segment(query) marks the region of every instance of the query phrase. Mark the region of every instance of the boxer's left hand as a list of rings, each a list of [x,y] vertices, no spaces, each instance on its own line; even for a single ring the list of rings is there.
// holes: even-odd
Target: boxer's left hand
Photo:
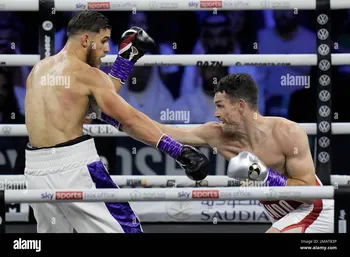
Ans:
[[[228,165],[227,173],[228,177],[236,179],[240,181],[245,181],[249,180],[260,181],[266,186],[285,186],[287,182],[287,178],[284,176],[279,174],[271,169],[267,168],[266,166],[258,157],[251,153],[246,151],[244,151],[239,153],[236,157],[231,158]]]
[[[177,158],[176,160],[179,164],[185,171],[186,176],[192,180],[197,181],[203,180],[209,173],[209,162],[206,156],[196,148],[189,145],[184,145],[182,150],[180,154]]]
[[[159,139],[159,141],[156,148],[169,155],[177,161],[177,162],[185,171],[186,176],[192,180],[197,181],[203,180],[209,173],[209,162],[205,155],[197,149],[191,146],[182,144],[177,141],[169,136],[165,134]]]

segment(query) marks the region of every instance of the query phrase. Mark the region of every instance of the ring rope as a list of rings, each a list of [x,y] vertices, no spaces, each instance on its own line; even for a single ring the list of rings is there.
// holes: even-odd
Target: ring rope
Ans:
[[[110,125],[95,125],[83,124],[83,130],[84,134],[88,134],[95,137],[123,137],[128,136],[127,134],[118,130],[114,127]],[[28,132],[25,124],[0,124],[0,136],[28,136]],[[340,123],[331,123],[332,135],[350,134],[350,123],[344,122],[345,123],[338,122]],[[299,123],[298,125],[303,128],[308,135],[316,135],[317,123]],[[183,128],[193,128],[199,126],[203,124],[172,124],[167,126]],[[328,124],[319,123],[320,130],[328,131],[330,128]]]
[[[307,66],[305,65],[313,66],[317,65],[317,54],[270,54],[248,55],[243,54],[236,55],[232,54],[222,55],[191,55],[175,54],[173,55],[144,55],[134,66],[167,66],[171,65],[182,66],[194,66],[198,65],[219,66]],[[40,61],[40,55],[22,54],[0,54],[0,62],[1,66],[9,66],[13,67],[24,66],[33,66]],[[332,54],[332,65],[350,65],[350,54],[341,54]],[[112,66],[116,57],[115,55],[107,55],[102,58],[102,66]]]
[[[206,5],[204,6],[200,4],[189,6],[188,1],[176,1],[176,3],[172,3],[168,1],[159,1],[139,0],[136,2],[128,3],[123,0],[115,0],[111,3],[103,0],[96,0],[89,4],[91,7],[93,3],[96,9],[107,11],[126,11],[128,10],[133,11],[137,10],[142,11],[192,11],[201,10],[205,11],[220,10],[256,10],[279,9],[288,10],[288,9],[311,10],[315,10],[316,6],[316,0],[296,0],[290,1],[286,0],[282,1],[273,1],[259,0],[241,1],[243,4],[232,4]],[[3,10],[8,11],[39,11],[39,0],[2,0],[4,6]],[[77,2],[70,0],[54,0],[56,11],[69,11],[86,10],[88,7],[88,0],[81,0]],[[330,5],[331,9],[346,9],[350,8],[350,2],[347,0],[331,0]]]
[[[185,176],[177,175],[179,176],[156,175],[152,176],[132,175],[111,175],[112,180],[120,187],[188,187],[193,187],[197,186],[204,187],[204,186],[211,187],[225,187],[240,186],[240,181],[224,176],[208,175],[204,180],[200,181],[194,181]],[[0,184],[9,186],[13,189],[25,189],[28,183],[24,175],[0,175]],[[341,185],[350,184],[350,175],[331,175],[331,185]]]
[[[334,186],[328,186],[318,187],[314,186],[291,186],[287,187],[238,187],[226,188],[222,187],[210,188],[163,188],[131,189],[91,189],[47,190],[43,189],[29,190],[5,190],[5,202],[10,203],[37,203],[57,201],[72,202],[80,201],[89,202],[110,202],[115,201],[119,202],[140,201],[191,201],[214,200],[289,200],[326,199],[333,199],[334,195]]]

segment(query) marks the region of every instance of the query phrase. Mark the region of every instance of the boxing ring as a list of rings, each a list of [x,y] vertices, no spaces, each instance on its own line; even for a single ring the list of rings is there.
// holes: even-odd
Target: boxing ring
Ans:
[[[350,176],[330,175],[330,159],[331,135],[350,134],[350,123],[332,123],[331,99],[322,97],[321,92],[331,94],[332,81],[330,71],[331,65],[350,65],[350,54],[331,54],[332,44],[329,36],[330,32],[330,10],[350,8],[350,0],[337,0],[327,1],[305,0],[283,1],[280,5],[272,1],[248,0],[225,2],[244,2],[248,4],[225,6],[204,9],[199,6],[189,8],[187,1],[179,1],[171,5],[166,1],[152,1],[140,0],[129,5],[122,5],[125,1],[107,1],[95,0],[93,6],[89,1],[81,0],[76,2],[71,0],[42,1],[34,0],[13,0],[4,2],[0,6],[0,11],[39,11],[41,24],[39,29],[40,55],[0,55],[0,66],[33,66],[42,59],[54,54],[54,17],[56,11],[79,11],[89,9],[94,9],[100,11],[189,11],[204,10],[209,11],[232,10],[294,9],[304,10],[316,10],[317,38],[317,54],[266,55],[262,54],[256,55],[151,55],[145,56],[137,62],[135,66],[176,65],[181,66],[192,65],[196,66],[220,63],[224,66],[238,66],[242,65],[265,66],[285,65],[294,66],[309,65],[318,66],[319,70],[317,123],[310,123],[300,124],[305,130],[307,134],[317,136],[317,149],[315,155],[316,169],[326,176],[322,179],[330,182],[322,187],[241,187],[238,182],[225,176],[208,176],[204,181],[196,182],[190,180],[184,176],[111,176],[118,185],[124,185],[128,179],[144,181],[133,188],[83,190],[78,188],[67,190],[14,190],[4,189],[0,191],[0,233],[5,233],[5,203],[35,203],[65,201],[84,201],[88,202],[105,201],[135,202],[150,201],[193,201],[206,200],[210,201],[227,200],[274,200],[335,199],[335,233],[348,233],[350,229],[348,217],[350,210],[350,189],[348,185],[350,181]],[[128,135],[108,125],[84,125],[91,136],[96,137],[115,137]],[[5,137],[27,136],[26,125],[0,124],[0,136]],[[2,175],[0,180],[4,185],[25,180],[24,176]],[[115,59],[115,55],[108,55],[102,59],[102,66],[111,66]],[[178,126],[194,127],[199,125],[173,125]],[[110,133],[100,133],[108,128]],[[42,197],[43,193],[53,197]],[[169,180],[173,181],[172,185],[167,184]]]

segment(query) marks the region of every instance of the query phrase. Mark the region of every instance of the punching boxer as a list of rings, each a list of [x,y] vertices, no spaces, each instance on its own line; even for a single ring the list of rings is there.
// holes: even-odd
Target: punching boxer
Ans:
[[[208,146],[215,149],[220,154],[229,161],[227,175],[240,181],[246,186],[323,186],[316,175],[313,161],[310,151],[307,134],[298,124],[284,118],[276,117],[265,117],[258,113],[258,87],[252,77],[246,74],[233,74],[222,78],[214,87],[214,100],[216,107],[215,115],[221,122],[209,122],[194,128],[179,128],[163,125],[155,122],[162,131],[184,144],[189,144],[197,146]],[[261,201],[260,203],[271,218],[272,226],[266,233],[333,233],[333,219],[334,211],[333,200],[316,200],[300,201],[291,199],[287,201]]]
[[[174,158],[184,169],[187,176],[194,180],[204,179],[208,173],[208,160],[201,152],[190,146],[181,144],[162,132],[149,117],[133,108],[116,93],[125,82],[134,65],[154,44],[153,39],[141,28],[133,27],[124,32],[120,39],[118,55],[108,75],[98,69],[102,59],[109,50],[108,41],[111,35],[111,28],[106,17],[95,11],[85,11],[76,14],[70,21],[67,28],[68,38],[66,45],[58,54],[44,59],[34,66],[27,79],[25,104],[26,116],[26,125],[29,135],[29,142],[26,149],[26,160],[25,175],[28,182],[28,189],[72,190],[71,193],[42,194],[42,198],[56,198],[56,203],[31,203],[37,223],[37,233],[51,232],[70,233],[74,229],[79,233],[142,233],[143,231],[138,218],[128,203],[105,202],[64,202],[64,200],[95,198],[99,195],[83,194],[72,189],[118,188],[111,178],[100,159],[93,140],[89,135],[83,135],[83,122],[88,110],[90,96],[100,108],[99,118],[115,125],[122,124],[131,137],[164,152]]]

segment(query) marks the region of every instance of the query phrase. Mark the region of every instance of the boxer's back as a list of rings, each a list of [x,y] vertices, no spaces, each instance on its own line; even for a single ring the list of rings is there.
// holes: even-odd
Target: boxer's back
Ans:
[[[35,147],[44,147],[51,146],[71,140],[82,135],[82,127],[88,104],[88,89],[82,84],[77,76],[82,76],[81,71],[83,63],[75,59],[70,58],[61,52],[60,54],[44,59],[34,67],[27,80],[25,106],[26,124],[29,135],[30,143]]]

